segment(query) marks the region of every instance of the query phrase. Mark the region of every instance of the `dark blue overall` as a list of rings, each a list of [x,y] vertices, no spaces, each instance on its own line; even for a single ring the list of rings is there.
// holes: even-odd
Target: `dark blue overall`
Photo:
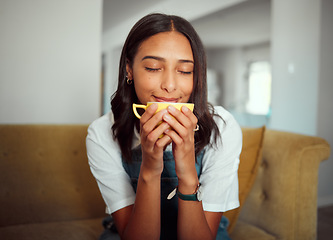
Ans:
[[[163,155],[164,167],[161,177],[161,235],[160,239],[165,240],[163,239],[172,240],[177,239],[177,225],[178,203],[178,199],[175,195],[171,200],[166,199],[170,192],[175,189],[178,184],[178,180],[175,169],[175,162],[171,151],[164,151]],[[132,151],[132,163],[127,163],[123,161],[123,166],[125,170],[130,177],[131,181],[134,191],[136,191],[142,158],[141,147],[141,145]],[[226,229],[228,224],[228,219],[223,216],[221,221],[216,239],[229,239]],[[197,173],[199,178],[202,168],[202,162],[204,151],[203,151],[196,157],[196,167]]]

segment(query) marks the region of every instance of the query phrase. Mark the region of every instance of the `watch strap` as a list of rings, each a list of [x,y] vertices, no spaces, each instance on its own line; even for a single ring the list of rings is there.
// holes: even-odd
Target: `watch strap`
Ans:
[[[198,190],[201,184],[199,183],[197,186],[197,187],[194,193],[192,194],[183,194],[179,192],[178,187],[177,190],[177,196],[181,199],[187,201],[199,201],[197,196]]]

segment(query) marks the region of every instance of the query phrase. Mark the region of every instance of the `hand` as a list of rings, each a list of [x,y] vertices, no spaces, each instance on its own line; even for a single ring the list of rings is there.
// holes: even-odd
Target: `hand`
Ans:
[[[163,132],[172,139],[173,145],[173,154],[175,159],[176,167],[176,172],[179,182],[181,182],[191,186],[197,184],[197,175],[195,167],[195,147],[194,130],[198,121],[196,117],[187,107],[183,106],[181,112],[172,106],[168,106],[168,113],[163,114],[163,120],[170,125],[172,129],[168,129]]]
[[[153,104],[147,108],[145,112],[142,116],[140,120],[140,133],[142,152],[142,171],[145,171],[145,173],[156,175],[157,174],[161,174],[163,170],[163,151],[166,146],[171,143],[171,139],[168,135],[164,135],[161,139],[160,137],[164,132],[164,131],[170,127],[167,123],[163,121],[162,117],[168,110],[163,110],[155,114],[157,108],[157,104]]]

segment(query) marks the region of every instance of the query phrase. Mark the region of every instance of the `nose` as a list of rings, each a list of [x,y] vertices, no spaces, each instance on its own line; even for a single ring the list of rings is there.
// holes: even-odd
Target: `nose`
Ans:
[[[176,90],[177,85],[176,74],[171,71],[165,71],[162,78],[161,87],[164,90],[169,93],[174,92],[172,91]]]

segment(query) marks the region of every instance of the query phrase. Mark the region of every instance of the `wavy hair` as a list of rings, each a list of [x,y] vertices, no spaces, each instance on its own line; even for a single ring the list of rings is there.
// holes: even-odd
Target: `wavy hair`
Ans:
[[[194,60],[194,65],[193,90],[188,101],[195,104],[194,113],[198,120],[199,131],[195,132],[195,153],[198,154],[206,145],[210,145],[216,143],[217,139],[220,135],[216,124],[212,117],[215,115],[213,107],[207,101],[206,61],[206,57],[203,45],[198,35],[190,23],[186,20],[178,16],[155,13],[146,16],[139,20],[133,27],[129,33],[122,49],[119,66],[118,86],[116,91],[111,100],[111,108],[114,115],[114,123],[112,127],[113,135],[118,142],[123,156],[126,161],[131,161],[131,151],[135,125],[137,120],[132,111],[132,104],[138,102],[138,99],[135,92],[134,85],[128,85],[126,81],[127,72],[126,67],[127,62],[132,65],[138,49],[142,42],[154,35],[163,32],[176,31],[184,35],[190,43],[192,49]],[[212,134],[214,134],[213,143],[209,142]]]

